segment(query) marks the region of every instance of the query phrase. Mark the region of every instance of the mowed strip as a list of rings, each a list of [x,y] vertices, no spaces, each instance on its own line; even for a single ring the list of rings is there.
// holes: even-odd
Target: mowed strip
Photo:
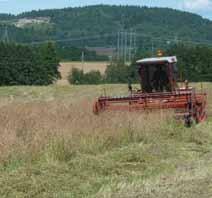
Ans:
[[[99,70],[103,75],[105,71],[107,66],[110,63],[106,62],[83,62],[85,63],[79,62],[61,62],[60,65],[61,65],[59,69],[59,70],[61,74],[62,79],[58,81],[57,85],[58,84],[60,85],[64,85],[68,84],[67,78],[70,71],[74,68],[82,69],[85,73],[89,72],[93,70]]]

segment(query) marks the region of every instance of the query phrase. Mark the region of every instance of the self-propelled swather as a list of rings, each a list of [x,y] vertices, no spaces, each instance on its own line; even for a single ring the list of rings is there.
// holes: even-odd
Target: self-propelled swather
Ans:
[[[187,80],[182,87],[179,87],[177,81],[178,77],[177,60],[178,59],[174,56],[170,57],[164,57],[148,58],[137,61],[138,67],[138,71],[140,78],[141,90],[137,91],[133,91],[130,85],[130,95],[123,97],[112,97],[102,96],[98,98],[93,107],[93,111],[96,115],[104,111],[140,111],[162,109],[172,109],[175,111],[176,117],[184,118],[186,126],[190,126],[193,121],[197,123],[204,121],[207,118],[206,109],[207,94],[203,92],[196,92],[194,88],[189,87]]]

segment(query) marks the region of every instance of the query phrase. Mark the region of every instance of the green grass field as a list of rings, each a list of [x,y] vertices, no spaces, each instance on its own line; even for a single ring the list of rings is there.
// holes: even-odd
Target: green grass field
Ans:
[[[83,197],[94,198],[98,197],[113,198],[139,198],[155,197],[162,198],[166,197],[175,198],[208,198],[212,196],[212,119],[209,117],[207,122],[188,128],[172,119],[172,112],[154,112],[154,114],[128,113],[105,113],[100,116],[92,115],[92,103],[96,97],[105,92],[109,95],[126,95],[127,85],[75,86],[61,86],[55,85],[46,87],[0,87],[0,197],[18,197],[73,198]],[[208,114],[212,113],[212,84],[205,82],[204,87],[208,93]],[[200,84],[193,85],[200,88]]]

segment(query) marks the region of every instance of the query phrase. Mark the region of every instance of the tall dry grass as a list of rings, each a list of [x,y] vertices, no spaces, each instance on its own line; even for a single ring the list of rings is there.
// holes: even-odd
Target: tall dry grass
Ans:
[[[118,112],[120,113],[105,113],[99,116],[92,115],[92,104],[85,102],[80,103],[76,106],[67,102],[55,101],[49,102],[31,102],[18,104],[16,103],[11,103],[0,108],[0,161],[7,163],[11,160],[35,160],[38,158],[42,158],[45,160],[65,160],[69,159],[78,153],[89,153],[102,152],[118,145],[134,141],[140,141],[149,135],[153,139],[157,140],[157,132],[159,132],[164,123],[171,119],[168,114],[159,112],[153,114],[149,113],[144,114],[138,113]],[[156,135],[152,136],[153,131]]]
[[[38,102],[31,100],[31,96],[34,92],[40,97],[41,90],[36,88],[31,94],[31,88],[28,90],[30,99],[25,99],[26,95],[19,94],[27,88],[21,88],[17,94],[19,98],[2,97],[0,103],[0,161],[6,163],[11,160],[21,159],[24,160],[33,160],[41,157],[46,160],[56,159],[61,160],[69,159],[78,153],[84,152],[91,153],[102,152],[119,145],[135,141],[156,141],[163,133],[168,134],[182,134],[184,129],[174,130],[175,124],[167,125],[167,120],[173,122],[173,114],[169,112],[167,113],[158,112],[150,113],[132,113],[127,112],[111,113],[105,113],[99,116],[92,115],[92,106],[90,98],[96,97],[91,94],[95,93],[96,87],[86,87],[72,90],[70,87],[60,88],[56,87],[60,94],[57,95],[64,95],[63,100],[58,97],[52,97],[55,95],[54,90],[46,95],[51,95],[51,100],[38,99]],[[203,84],[207,88],[208,98],[208,112],[210,115],[212,111],[211,100],[212,93],[211,90],[211,84]],[[109,87],[112,91],[116,90],[120,87],[115,85],[113,89]],[[196,141],[201,141],[200,135],[196,135]],[[197,126],[195,130],[198,134],[202,134]],[[194,133],[188,132],[184,134],[191,134],[191,138],[194,138]],[[42,95],[48,91],[42,89]],[[201,84],[194,84],[199,88]],[[122,86],[118,92],[122,92]],[[206,124],[205,128],[210,126]],[[211,129],[200,130],[207,131]]]
[[[133,112],[104,113],[99,116],[93,115],[91,102],[101,88],[97,86],[61,87],[14,87],[15,91],[5,88],[1,90],[0,113],[0,197],[127,197],[131,196],[138,197],[143,195],[147,197],[163,197],[171,193],[170,197],[176,197],[181,192],[188,192],[188,197],[194,197],[197,185],[202,192],[206,192],[210,188],[209,183],[211,168],[212,125],[210,121],[194,126],[190,129],[184,128],[182,123],[176,123],[171,112],[159,112],[149,113]],[[124,93],[125,87],[118,85],[109,85],[109,93]],[[209,100],[209,108],[212,100]],[[211,97],[211,91],[208,96]]]

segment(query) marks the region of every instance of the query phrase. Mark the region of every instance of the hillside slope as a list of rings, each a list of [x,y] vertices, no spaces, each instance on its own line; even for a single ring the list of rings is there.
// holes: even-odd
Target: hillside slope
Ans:
[[[117,32],[121,30],[130,30],[132,29],[138,33],[140,41],[149,39],[152,37],[158,37],[160,38],[159,42],[164,39],[173,38],[183,39],[196,41],[203,40],[212,41],[212,21],[205,19],[198,15],[171,9],[165,8],[153,8],[130,6],[118,6],[96,5],[97,6],[92,6],[77,8],[71,8],[46,10],[27,12],[16,16],[10,15],[0,15],[0,38],[2,38],[5,32],[3,26],[5,23],[9,26],[8,31],[10,39],[20,42],[25,42],[40,41],[48,39],[61,39],[85,37],[93,36],[93,39],[89,38],[84,40],[80,39],[76,41],[71,42],[72,45],[91,46],[113,45],[117,38]],[[19,20],[38,19],[42,18],[47,18],[50,20],[42,26],[40,23],[32,23],[19,27],[15,26]]]

